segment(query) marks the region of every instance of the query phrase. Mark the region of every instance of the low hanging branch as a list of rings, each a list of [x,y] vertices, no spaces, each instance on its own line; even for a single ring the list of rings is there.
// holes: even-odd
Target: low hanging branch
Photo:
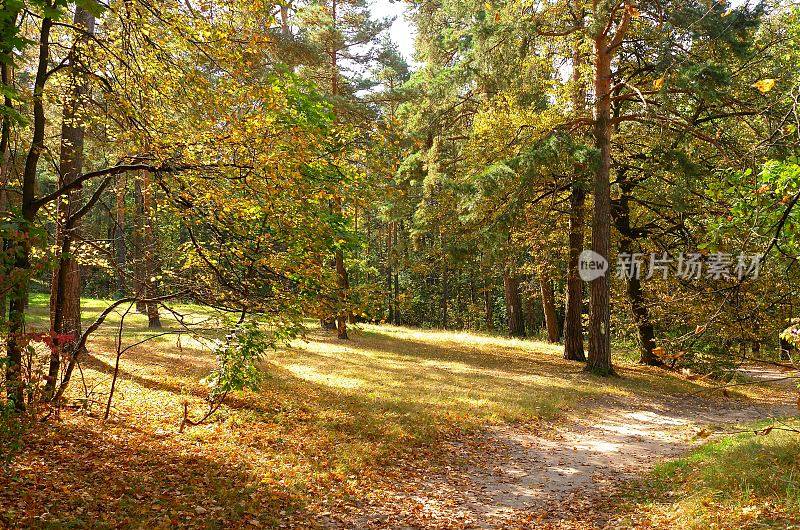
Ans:
[[[154,298],[146,299],[142,299],[138,297],[128,297],[120,299],[109,305],[83,333],[73,347],[62,380],[58,389],[52,397],[52,402],[59,402],[68,386],[79,354],[85,348],[89,338],[105,321],[107,317],[115,311],[118,307],[127,303],[134,303],[138,301],[146,303],[157,303],[181,297],[190,294],[189,290],[182,291]]]
[[[209,403],[209,409],[203,417],[198,420],[191,420],[189,417],[189,401],[183,401],[183,417],[178,432],[183,433],[187,425],[192,427],[194,426],[198,426],[204,423],[212,416],[213,416],[222,405],[229,391],[227,390],[217,398],[212,399]]]
[[[199,420],[190,419],[188,401],[183,401],[183,411],[179,432],[184,432],[186,426],[198,426],[208,421],[220,408],[230,392],[246,389],[257,390],[263,374],[259,366],[266,351],[274,349],[279,342],[284,342],[292,336],[292,331],[283,331],[265,332],[256,320],[245,322],[247,312],[243,310],[234,330],[227,336],[225,341],[217,350],[218,367],[205,379],[211,390],[208,399],[208,410]]]

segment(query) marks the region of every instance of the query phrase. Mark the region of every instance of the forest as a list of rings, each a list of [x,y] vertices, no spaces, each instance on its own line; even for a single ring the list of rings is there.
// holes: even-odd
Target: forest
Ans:
[[[789,528],[800,521],[800,3],[779,0],[0,0],[0,528]]]

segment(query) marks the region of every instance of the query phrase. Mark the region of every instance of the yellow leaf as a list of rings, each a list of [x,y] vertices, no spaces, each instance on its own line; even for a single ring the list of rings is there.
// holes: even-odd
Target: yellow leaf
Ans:
[[[662,77],[655,80],[654,79],[653,85],[655,90],[661,90],[665,82],[665,81],[664,77]]]
[[[720,16],[723,18],[724,18],[731,15],[733,13],[733,9],[732,8],[727,10]]]
[[[753,84],[752,86],[759,90],[763,94],[767,93],[773,89],[776,83],[776,79],[763,79]]]

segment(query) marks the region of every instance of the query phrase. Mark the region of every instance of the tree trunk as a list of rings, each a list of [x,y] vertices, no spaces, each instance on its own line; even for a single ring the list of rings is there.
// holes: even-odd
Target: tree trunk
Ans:
[[[595,37],[594,86],[595,99],[594,132],[596,146],[599,152],[599,159],[594,177],[594,208],[592,226],[592,251],[609,260],[611,215],[610,208],[611,128],[610,118],[611,112],[611,53],[607,36],[603,32]],[[587,369],[604,375],[613,373],[611,358],[610,329],[610,287],[607,273],[590,283],[590,324],[589,351]]]
[[[780,340],[779,348],[780,360],[785,361],[792,361],[791,353],[793,349],[792,344],[788,341],[782,338]]]
[[[347,327],[348,313],[347,305],[349,286],[349,280],[347,270],[344,263],[344,256],[342,248],[337,248],[334,258],[338,295],[340,306],[336,316],[337,326],[337,334],[338,338],[344,340],[348,339]],[[338,50],[334,45],[329,51],[331,62],[331,95],[335,98],[339,91]],[[331,16],[335,32],[338,21],[337,8],[337,0],[332,0],[331,5]],[[335,202],[336,212],[344,215],[343,205],[341,197],[336,197]],[[336,121],[336,109],[334,109],[334,121]]]
[[[80,225],[70,219],[80,206],[82,192],[78,189],[63,196],[57,203],[56,236],[56,248],[60,249],[58,264],[53,272],[50,297],[51,313],[51,330],[57,335],[68,334],[77,339],[81,331],[81,293],[80,270],[77,260],[71,255]],[[82,122],[81,111],[85,106],[89,90],[86,74],[77,70],[71,58],[70,91],[63,106],[58,187],[70,184],[83,173],[85,127]],[[49,397],[54,390],[60,367],[61,348],[55,347],[51,353],[45,395]],[[94,33],[95,17],[80,6],[75,6],[74,25],[90,35]],[[85,45],[88,37],[80,34],[73,45],[73,57],[79,56],[81,46]]]
[[[394,325],[401,325],[401,313],[399,305],[400,292],[399,277],[399,266],[397,265],[398,257],[399,232],[403,231],[403,224],[401,220],[398,225],[396,221],[393,227],[393,244],[395,264],[394,265],[394,290],[392,303],[394,308]]]
[[[291,35],[291,32],[289,22],[289,3],[285,3],[280,5],[280,14],[281,32],[284,37],[287,37]]]
[[[441,325],[442,329],[447,329],[449,323],[448,321],[449,317],[448,313],[449,305],[449,272],[446,265],[442,273],[442,286],[440,303],[441,321]]]
[[[637,335],[640,348],[640,363],[652,366],[662,366],[663,362],[653,353],[656,346],[654,328],[649,316],[649,312],[639,274],[631,274],[626,280],[626,292],[630,305],[631,312],[637,331]],[[634,186],[625,176],[624,172],[620,172],[619,181],[621,192],[620,199],[614,203],[612,215],[616,229],[621,235],[619,251],[621,255],[632,255],[634,249],[633,240],[638,237],[642,237],[648,233],[644,230],[632,227],[630,221],[630,199]]]
[[[548,273],[543,269],[539,273],[540,281],[539,280],[542,304],[545,318],[545,323],[547,331],[547,338],[550,343],[559,343],[559,328],[556,311],[555,300],[552,283]]]
[[[337,286],[339,294],[339,299],[341,304],[337,316],[337,337],[344,340],[348,339],[347,325],[348,315],[349,312],[346,307],[347,303],[347,292],[349,289],[349,282],[346,267],[345,269],[343,251],[338,248],[335,253],[335,264],[337,280]]]
[[[47,79],[50,45],[49,41],[53,20],[45,15],[41,22],[39,38],[39,54],[33,91],[32,103],[34,117],[32,139],[23,170],[21,202],[22,220],[18,229],[19,237],[12,245],[12,253],[14,260],[12,274],[19,275],[20,279],[10,292],[7,339],[6,388],[8,399],[17,411],[25,408],[24,396],[24,382],[22,378],[22,355],[25,342],[25,308],[27,304],[31,269],[30,255],[31,251],[31,231],[38,209],[35,199],[38,163],[42,153],[45,149],[45,138],[46,120],[44,106],[44,89]]]
[[[572,187],[570,201],[569,238],[569,253],[565,311],[564,338],[564,359],[582,362],[586,361],[583,344],[583,327],[582,323],[583,305],[583,284],[578,271],[580,254],[583,250],[584,240],[584,220],[585,192],[580,183],[574,183]]]
[[[393,222],[389,222],[387,225],[386,248],[386,275],[387,289],[388,311],[387,320],[390,324],[395,322],[395,313],[393,287],[393,241],[392,230]]]
[[[134,264],[134,286],[138,299],[136,305],[137,312],[148,315],[148,329],[161,329],[160,315],[157,302],[147,302],[143,300],[157,298],[158,286],[158,241],[153,227],[154,221],[152,187],[149,172],[143,171],[136,180],[135,185],[136,213],[135,220],[134,249],[137,253]]]
[[[631,311],[637,328],[637,332],[641,355],[639,363],[653,366],[662,366],[663,364],[660,358],[653,353],[656,345],[653,325],[649,318],[649,314],[640,280],[636,278],[628,279],[627,286],[627,293],[631,306]]]
[[[485,326],[488,332],[494,332],[494,312],[492,292],[492,284],[487,280],[483,290],[484,300],[484,312]]]
[[[565,308],[564,337],[564,359],[582,362],[586,361],[583,342],[583,284],[578,271],[580,255],[584,247],[585,207],[585,200],[586,192],[581,178],[576,173],[575,180],[571,187],[570,200],[569,235],[569,250]],[[574,47],[572,80],[575,84],[574,104],[576,112],[582,115],[585,111],[585,91],[581,82],[581,66],[583,62],[579,44]]]
[[[519,290],[519,280],[506,266],[503,277],[504,288],[509,334],[512,337],[525,338],[525,326],[522,308],[522,302]]]
[[[150,177],[150,172],[144,170],[142,190],[143,194],[144,222],[144,263],[146,295],[147,299],[152,299],[158,297],[158,286],[159,264],[158,241],[154,229],[154,215],[152,188],[152,183]],[[150,301],[146,303],[146,310],[148,317],[148,329],[161,329],[159,310],[159,303]]]
[[[401,325],[401,317],[399,305],[399,274],[395,267],[394,278],[394,296],[393,300],[394,312],[394,318],[393,325]]]
[[[117,297],[124,298],[126,294],[126,286],[125,275],[127,263],[126,234],[126,206],[125,202],[126,194],[127,180],[124,175],[120,175],[117,179],[116,186],[116,196],[115,213],[114,236],[117,271],[116,276]]]
[[[2,127],[0,137],[0,212],[6,212],[8,209],[8,197],[6,188],[8,184],[9,180],[11,160],[11,120],[9,116],[2,119]],[[0,83],[4,86],[11,86],[11,66],[5,60],[0,63]],[[5,324],[7,303],[5,289],[0,295],[0,325]],[[2,263],[5,263],[5,254],[7,250],[7,242],[0,236],[0,255],[3,259]],[[13,102],[8,94],[5,94],[3,104],[8,109],[13,108]],[[7,272],[3,266],[2,274],[5,276]],[[7,52],[5,49],[2,54],[7,57]]]
[[[137,297],[136,308],[137,312],[141,314],[147,314],[147,304],[143,301],[147,296],[147,284],[146,280],[147,276],[145,254],[146,241],[145,238],[145,217],[144,196],[142,178],[137,176],[134,182],[134,192],[135,206],[133,242],[133,249],[134,253],[133,262],[133,280],[134,296]]]

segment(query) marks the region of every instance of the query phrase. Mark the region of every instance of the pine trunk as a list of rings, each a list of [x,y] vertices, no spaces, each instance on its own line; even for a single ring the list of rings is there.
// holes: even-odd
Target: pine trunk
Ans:
[[[572,185],[570,200],[569,241],[569,252],[565,312],[564,335],[564,359],[582,362],[586,361],[583,343],[583,326],[582,322],[583,306],[583,284],[578,271],[580,254],[583,250],[584,240],[584,223],[585,191],[579,182]]]
[[[585,213],[585,200],[586,192],[581,178],[576,173],[575,180],[571,187],[570,199],[569,232],[569,250],[567,280],[565,296],[564,346],[564,359],[582,362],[586,361],[583,340],[583,283],[579,274],[579,259],[584,247]],[[585,111],[585,91],[582,85],[581,76],[581,67],[583,63],[580,47],[577,43],[573,51],[573,66],[572,79],[575,84],[575,91],[573,101],[577,113],[583,115]]]
[[[522,302],[519,287],[519,280],[507,267],[504,271],[503,279],[509,334],[512,337],[525,338],[525,325],[522,308]]]
[[[637,272],[626,279],[626,292],[629,303],[633,320],[637,330],[637,336],[640,348],[640,363],[652,366],[662,366],[662,361],[653,353],[656,345],[654,327],[651,321],[639,273]],[[619,250],[622,255],[631,255],[634,251],[633,240],[645,236],[647,231],[631,227],[630,204],[630,199],[634,186],[626,177],[623,171],[618,178],[621,191],[620,199],[614,203],[612,215],[614,219],[614,225],[621,236]]]
[[[611,140],[611,102],[610,98],[611,80],[611,52],[608,40],[604,33],[595,38],[595,70],[594,89],[595,97],[594,134],[599,157],[594,177],[594,207],[592,225],[592,251],[608,260],[610,252],[610,229],[611,221],[610,198]],[[610,328],[610,286],[607,274],[596,279],[590,283],[590,306],[589,351],[587,369],[600,374],[613,374],[611,359]]]
[[[483,289],[484,303],[484,312],[485,326],[488,332],[494,332],[494,312],[492,292],[492,285],[487,281],[487,282]]]
[[[555,304],[555,300],[552,283],[547,272],[543,270],[540,273],[540,290],[543,310],[545,318],[545,322],[547,333],[547,340],[551,343],[559,343],[559,328]]]

